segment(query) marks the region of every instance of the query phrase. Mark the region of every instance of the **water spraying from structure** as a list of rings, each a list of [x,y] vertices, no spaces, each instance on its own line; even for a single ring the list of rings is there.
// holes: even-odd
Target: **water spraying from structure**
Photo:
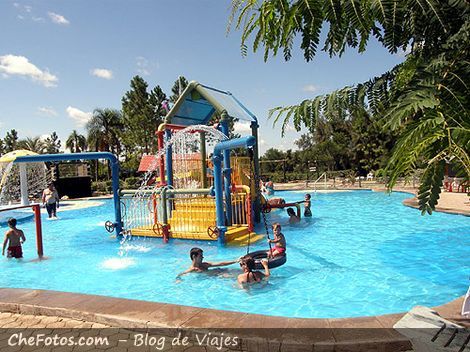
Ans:
[[[39,200],[43,191],[46,187],[48,183],[52,181],[51,173],[47,169],[45,163],[41,162],[15,163],[16,158],[20,156],[31,155],[36,154],[25,150],[19,150],[4,155],[0,159],[0,207],[4,207],[9,205],[16,204],[28,205],[30,200]]]
[[[152,216],[158,219],[159,215],[154,213],[159,211],[156,208],[152,210],[152,205],[149,200],[153,196],[157,196],[161,190],[161,184],[157,181],[163,179],[164,175],[160,175],[158,166],[162,158],[166,155],[168,148],[172,148],[172,159],[173,183],[172,187],[179,189],[195,189],[202,188],[202,184],[200,172],[200,166],[202,162],[200,146],[201,134],[205,135],[207,147],[206,152],[211,155],[215,145],[219,142],[227,139],[227,136],[215,128],[210,126],[202,125],[192,125],[174,133],[153,158],[148,166],[140,187],[134,194],[131,201],[127,207],[125,219],[125,228],[129,229],[141,226],[149,220],[145,217]],[[125,242],[126,237],[122,238]]]

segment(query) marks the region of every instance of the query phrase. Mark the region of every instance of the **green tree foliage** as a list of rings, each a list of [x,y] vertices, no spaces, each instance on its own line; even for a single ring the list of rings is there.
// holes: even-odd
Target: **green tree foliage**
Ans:
[[[148,90],[148,84],[141,76],[136,76],[130,81],[131,89],[127,91],[122,99],[122,108],[125,131],[123,137],[127,154],[155,153],[157,149],[157,142],[155,136],[155,132],[159,125],[163,122],[163,118],[166,113],[162,108],[162,102],[166,99],[166,95],[158,85],[149,94]]]
[[[61,142],[58,136],[54,130],[50,136],[46,138],[44,142],[45,146],[45,152],[51,154],[56,154],[60,152]]]
[[[418,165],[424,168],[419,195],[421,211],[431,212],[439,195],[442,180],[439,176],[442,162],[448,162],[466,177],[470,178],[470,139],[469,94],[470,6],[467,1],[459,0],[435,1],[408,0],[398,1],[372,0],[344,1],[278,0],[234,0],[232,15],[236,28],[242,28],[242,53],[246,55],[248,39],[253,37],[253,52],[264,46],[264,60],[282,50],[285,60],[290,60],[296,36],[301,36],[300,46],[307,62],[313,59],[321,42],[320,31],[325,28],[326,34],[322,49],[332,55],[341,55],[349,47],[364,51],[371,36],[375,37],[391,54],[405,49],[410,51],[405,62],[379,76],[355,86],[342,88],[329,94],[304,101],[297,105],[275,108],[269,113],[278,121],[283,118],[282,131],[291,120],[298,131],[303,125],[313,133],[320,117],[351,116],[359,109],[363,109],[375,119],[382,117],[380,125],[398,135],[397,144],[389,161],[386,171],[390,178],[389,187],[393,187],[398,177],[409,175]],[[367,165],[367,159],[359,155],[364,151],[358,148],[355,155]],[[373,145],[374,153],[378,153],[381,146]]]
[[[5,148],[4,143],[2,139],[0,139],[0,155],[3,155],[5,152]]]
[[[17,149],[18,138],[18,134],[16,130],[14,129],[13,129],[8,132],[7,133],[4,139],[4,149],[5,153],[7,153],[13,151]]]
[[[73,130],[71,134],[69,136],[66,141],[65,147],[69,149],[72,153],[77,153],[84,152],[86,149],[86,137],[80,134],[75,130]]]
[[[88,144],[93,151],[108,151],[113,153],[119,155],[121,151],[120,136],[123,130],[122,117],[120,111],[112,109],[95,109],[92,117],[87,124],[86,127],[88,134]]]
[[[40,137],[28,137],[19,141],[17,144],[17,148],[31,151],[35,153],[41,154],[45,152],[46,146],[44,142],[42,141]]]

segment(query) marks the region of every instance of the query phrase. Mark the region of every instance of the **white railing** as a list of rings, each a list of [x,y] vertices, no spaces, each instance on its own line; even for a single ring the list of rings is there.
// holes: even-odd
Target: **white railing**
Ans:
[[[315,192],[317,191],[316,188],[318,182],[323,178],[324,178],[324,189],[327,189],[327,172],[325,172],[322,174],[315,180],[313,185],[314,191]]]

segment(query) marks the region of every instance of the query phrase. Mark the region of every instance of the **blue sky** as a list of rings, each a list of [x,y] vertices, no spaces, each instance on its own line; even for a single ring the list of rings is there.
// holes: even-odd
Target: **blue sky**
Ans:
[[[20,138],[49,134],[55,130],[63,143],[74,128],[85,134],[84,124],[95,108],[121,108],[121,98],[128,89],[131,78],[139,73],[153,87],[158,83],[168,95],[173,84],[179,75],[232,93],[257,116],[260,122],[260,148],[262,152],[271,147],[282,149],[294,148],[293,141],[301,134],[291,131],[281,140],[280,127],[272,127],[272,122],[266,120],[269,108],[297,103],[304,99],[348,85],[364,81],[389,69],[403,60],[403,55],[391,55],[377,43],[371,42],[366,53],[360,54],[351,49],[341,58],[330,59],[326,53],[320,52],[313,62],[305,63],[301,52],[296,50],[290,62],[284,62],[281,56],[272,58],[265,64],[261,53],[240,56],[240,31],[226,32],[230,9],[230,0],[42,0],[20,1],[1,0],[0,5],[0,28],[1,38],[0,53],[0,139],[12,128],[18,130]]]

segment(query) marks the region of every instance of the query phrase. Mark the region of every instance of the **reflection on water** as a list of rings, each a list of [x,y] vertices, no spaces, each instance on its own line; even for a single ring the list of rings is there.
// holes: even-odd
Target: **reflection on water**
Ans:
[[[106,269],[115,270],[121,270],[135,265],[136,263],[135,259],[133,258],[126,257],[122,258],[111,258],[104,261],[103,262],[101,266]]]

